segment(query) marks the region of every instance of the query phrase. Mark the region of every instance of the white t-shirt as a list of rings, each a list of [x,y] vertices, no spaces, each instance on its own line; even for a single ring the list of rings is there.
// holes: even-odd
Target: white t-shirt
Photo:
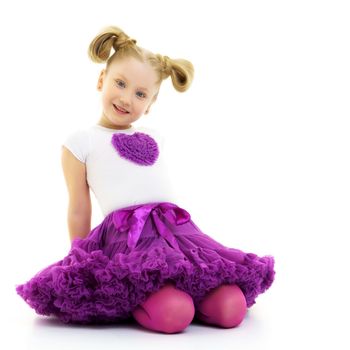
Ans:
[[[175,198],[167,168],[164,159],[164,140],[162,136],[153,129],[149,128],[132,126],[131,128],[122,130],[111,129],[98,125],[94,125],[87,128],[77,130],[71,133],[62,144],[70,150],[75,157],[86,165],[87,177],[87,182],[96,197],[104,216],[117,209],[137,204],[166,201],[167,202],[174,202]],[[152,137],[157,143],[159,151],[158,159],[151,165],[141,165],[124,158],[120,156],[115,148],[112,144],[111,140],[114,133],[122,133],[131,135],[136,132],[144,133]]]

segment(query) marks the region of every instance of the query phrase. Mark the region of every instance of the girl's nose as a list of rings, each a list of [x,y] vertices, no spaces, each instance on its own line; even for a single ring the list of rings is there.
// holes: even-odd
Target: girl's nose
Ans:
[[[130,106],[130,102],[131,98],[127,93],[125,93],[121,96],[120,97],[120,101],[123,107],[125,106],[127,106],[125,107]]]

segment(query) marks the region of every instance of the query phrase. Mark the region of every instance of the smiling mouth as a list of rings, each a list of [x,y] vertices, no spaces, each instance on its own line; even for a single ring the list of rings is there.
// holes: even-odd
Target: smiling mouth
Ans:
[[[127,114],[130,113],[126,110],[113,104],[113,106],[117,112],[118,110],[118,112],[123,114]]]

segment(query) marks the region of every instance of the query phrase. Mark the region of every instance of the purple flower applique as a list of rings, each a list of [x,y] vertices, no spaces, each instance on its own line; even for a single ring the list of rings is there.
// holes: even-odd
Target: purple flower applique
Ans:
[[[147,134],[139,132],[136,132],[131,135],[126,134],[122,133],[116,133],[112,135],[111,143],[116,150],[120,156],[133,162],[142,165],[151,165],[155,163],[159,155],[159,151],[157,143],[152,137]]]

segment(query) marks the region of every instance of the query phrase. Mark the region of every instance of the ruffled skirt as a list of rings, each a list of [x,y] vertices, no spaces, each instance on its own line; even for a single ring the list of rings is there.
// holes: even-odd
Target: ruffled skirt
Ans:
[[[38,314],[47,316],[54,315],[65,323],[115,323],[131,317],[132,311],[152,293],[158,290],[168,282],[172,282],[177,288],[191,294],[195,308],[208,292],[222,284],[237,284],[244,293],[248,307],[253,305],[257,296],[269,288],[274,279],[274,260],[272,256],[259,257],[251,253],[245,253],[238,249],[226,247],[201,231],[191,219],[189,213],[175,204],[167,202],[159,202],[132,206],[113,211],[83,239],[77,237],[73,242],[67,256],[40,271],[24,284],[16,285],[16,291]]]

